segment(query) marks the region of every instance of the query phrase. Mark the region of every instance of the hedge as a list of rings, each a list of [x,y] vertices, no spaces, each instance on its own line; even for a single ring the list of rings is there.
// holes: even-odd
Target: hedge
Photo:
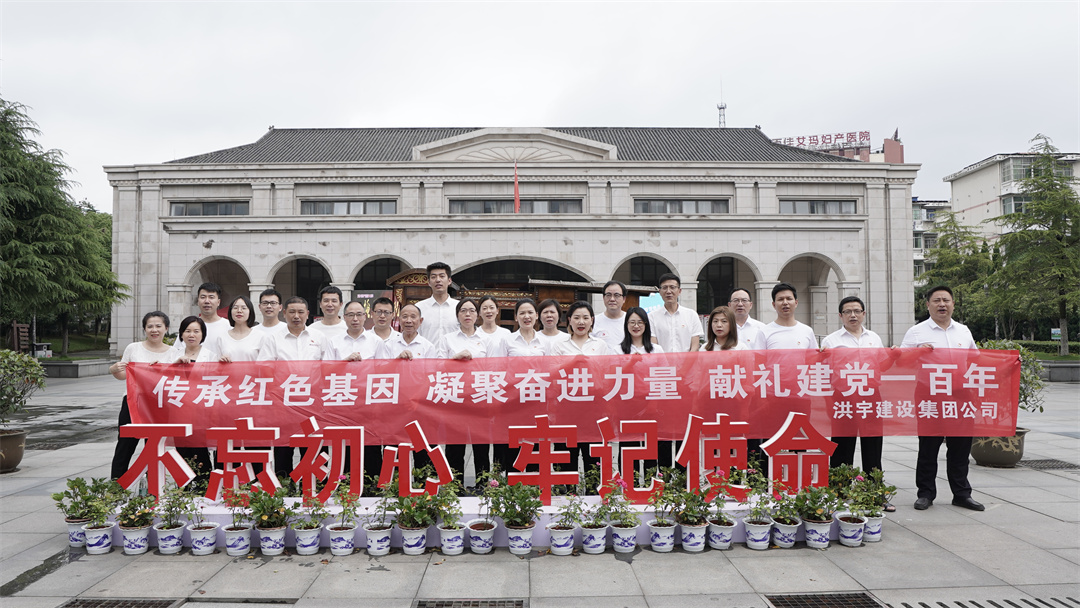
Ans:
[[[1059,349],[1059,343],[1056,341],[1036,341],[1016,340],[1017,343],[1034,352],[1041,353],[1057,354]],[[1069,349],[1069,354],[1080,354],[1080,343],[1070,340]]]

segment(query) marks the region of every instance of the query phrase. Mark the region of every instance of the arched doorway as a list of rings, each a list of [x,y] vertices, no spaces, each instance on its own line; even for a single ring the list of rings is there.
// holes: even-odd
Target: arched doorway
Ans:
[[[308,301],[311,319],[319,315],[317,298],[319,290],[331,283],[331,276],[328,270],[317,260],[310,258],[300,257],[291,260],[282,265],[275,274],[272,282],[275,288],[282,293],[286,300],[293,296],[301,296]]]
[[[736,288],[754,289],[754,283],[758,280],[752,268],[744,261],[734,257],[726,256],[721,256],[710,261],[702,268],[697,277],[697,310],[701,315],[706,315],[717,306],[726,305],[732,291]]]
[[[189,304],[193,305],[197,296],[199,286],[204,283],[215,283],[221,287],[222,291],[219,313],[223,316],[230,300],[238,296],[248,296],[250,279],[245,269],[234,260],[226,258],[215,258],[198,267],[191,279],[192,290]]]
[[[568,268],[545,261],[526,259],[501,259],[478,264],[454,271],[453,280],[460,288],[473,289],[506,289],[519,290],[528,289],[529,279],[576,282],[588,282],[587,278]]]
[[[663,261],[651,256],[635,256],[625,261],[618,267],[613,275],[612,280],[616,280],[628,285],[658,286],[658,278],[665,273],[674,272],[674,270]]]
[[[799,302],[795,315],[795,319],[812,327],[817,335],[824,336],[839,328],[841,324],[836,313],[840,297],[836,282],[842,279],[830,261],[811,255],[805,255],[790,260],[783,268],[778,277],[778,281],[790,284],[796,288]]]

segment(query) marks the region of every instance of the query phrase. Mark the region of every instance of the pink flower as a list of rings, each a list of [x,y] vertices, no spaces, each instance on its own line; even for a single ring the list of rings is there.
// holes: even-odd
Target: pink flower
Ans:
[[[757,472],[757,470],[755,469],[749,468],[751,469],[747,469],[747,473],[749,474],[753,474]]]
[[[499,482],[497,480],[493,479],[489,481],[489,487],[494,488],[498,487],[499,486]]]
[[[864,481],[864,477],[861,475],[859,475],[855,477],[856,482],[857,481]]]

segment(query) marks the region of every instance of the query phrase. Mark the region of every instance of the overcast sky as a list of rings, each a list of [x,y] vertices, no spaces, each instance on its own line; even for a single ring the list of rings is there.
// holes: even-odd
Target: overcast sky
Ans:
[[[912,193],[924,199],[948,199],[949,189],[942,177],[996,153],[1025,151],[1036,132],[1049,135],[1061,150],[1080,153],[1080,2],[924,3],[659,3],[61,2],[0,0],[0,97],[30,106],[45,147],[62,149],[73,170],[73,196],[111,212],[111,191],[101,166],[160,162],[256,141],[269,127],[548,126],[717,126],[716,102],[726,101],[728,127],[760,126],[770,138],[870,130],[874,146],[898,128],[908,162],[923,164]]]

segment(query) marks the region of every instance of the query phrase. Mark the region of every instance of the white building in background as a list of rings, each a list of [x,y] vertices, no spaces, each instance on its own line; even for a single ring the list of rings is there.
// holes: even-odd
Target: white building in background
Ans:
[[[995,222],[988,222],[991,218],[1021,210],[1030,199],[1021,193],[1021,180],[1030,176],[1032,160],[1036,155],[1031,153],[996,154],[943,178],[951,187],[950,203],[961,224],[972,227],[983,234],[987,239],[994,239],[1002,233],[1001,227]],[[1061,154],[1058,160],[1059,168],[1065,175],[1074,176],[1080,168],[1080,154]]]
[[[936,246],[937,242],[936,222],[937,214],[943,211],[950,211],[950,203],[946,200],[920,200],[916,197],[912,198],[912,218],[914,275],[916,279],[922,274],[933,266],[933,261],[928,258],[928,251]]]
[[[387,277],[440,259],[453,266],[455,283],[472,288],[516,288],[533,279],[650,284],[663,272],[676,272],[683,280],[682,302],[703,314],[726,301],[734,286],[754,290],[756,318],[771,321],[770,290],[778,282],[790,282],[799,289],[798,318],[823,336],[839,327],[835,306],[844,295],[860,295],[870,309],[869,325],[888,343],[897,343],[913,320],[911,189],[919,164],[864,162],[774,143],[756,128],[344,128],[340,129],[272,129],[254,143],[164,163],[104,167],[114,191],[113,268],[135,297],[113,308],[111,346],[116,354],[140,336],[141,315],[160,308],[176,319],[192,313],[195,290],[205,280],[222,284],[227,298],[242,294],[254,297],[267,286],[312,300],[319,287],[333,283],[345,293],[385,289]],[[520,181],[521,213],[513,210],[515,160]]]

